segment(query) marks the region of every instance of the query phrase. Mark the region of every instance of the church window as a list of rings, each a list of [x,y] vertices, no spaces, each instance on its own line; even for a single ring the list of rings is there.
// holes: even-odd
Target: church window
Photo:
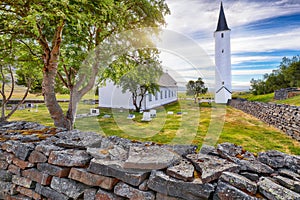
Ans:
[[[149,102],[153,101],[152,100],[152,94],[149,94]]]
[[[221,38],[225,37],[224,36],[224,33],[221,33]]]
[[[155,99],[156,100],[158,100],[158,96],[159,96],[158,92],[156,92]]]
[[[222,49],[222,53],[224,53],[224,49]]]
[[[160,96],[162,100],[163,98],[163,91],[160,91]]]

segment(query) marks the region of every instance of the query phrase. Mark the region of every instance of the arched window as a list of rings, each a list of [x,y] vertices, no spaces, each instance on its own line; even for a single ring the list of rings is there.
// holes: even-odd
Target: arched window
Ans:
[[[221,33],[221,38],[225,37],[224,36],[224,33]]]
[[[222,53],[224,53],[224,49],[222,49]]]

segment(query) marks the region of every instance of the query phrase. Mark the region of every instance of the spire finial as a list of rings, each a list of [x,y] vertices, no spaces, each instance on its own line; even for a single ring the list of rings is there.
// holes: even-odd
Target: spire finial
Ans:
[[[225,16],[222,2],[221,0],[220,11],[219,16],[218,23],[216,31],[218,31],[231,30],[228,27]]]

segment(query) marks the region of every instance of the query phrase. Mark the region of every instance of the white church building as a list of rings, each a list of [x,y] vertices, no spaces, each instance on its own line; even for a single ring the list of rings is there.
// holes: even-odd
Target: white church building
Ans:
[[[231,74],[231,55],[230,38],[230,34],[231,30],[228,27],[225,16],[223,8],[222,1],[221,3],[219,17],[216,31],[214,32],[215,44],[215,98],[215,102],[223,104],[227,103],[229,99],[231,99],[232,95]]]
[[[142,102],[141,110],[147,110],[164,105],[177,101],[177,93],[178,89],[177,82],[167,73],[163,73],[158,82],[159,88],[155,95],[147,93]],[[99,88],[99,106],[102,107],[114,108],[127,109],[135,109],[132,100],[132,94],[127,90],[124,94],[121,87],[116,85],[111,81],[107,81],[105,86]]]

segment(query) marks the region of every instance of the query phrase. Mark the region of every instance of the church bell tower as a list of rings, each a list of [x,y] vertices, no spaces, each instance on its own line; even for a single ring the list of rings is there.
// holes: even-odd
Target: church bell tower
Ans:
[[[215,98],[215,102],[223,104],[227,103],[229,99],[231,99],[232,94],[231,77],[231,55],[230,38],[230,34],[231,30],[228,27],[225,16],[222,3],[221,1],[219,17],[216,31],[214,32],[215,44]]]

